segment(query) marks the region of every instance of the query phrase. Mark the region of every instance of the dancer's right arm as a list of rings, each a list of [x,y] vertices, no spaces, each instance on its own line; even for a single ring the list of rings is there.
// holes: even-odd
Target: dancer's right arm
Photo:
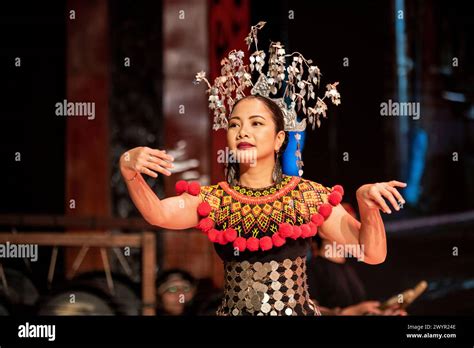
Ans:
[[[163,151],[146,147],[138,147],[125,152],[120,159],[120,169],[126,183],[130,195],[135,205],[147,222],[160,227],[170,229],[184,229],[191,228],[197,225],[199,221],[197,212],[197,208],[200,202],[199,196],[193,196],[187,193],[181,195],[160,200],[142,177],[141,173],[146,174],[155,178],[159,175],[155,172],[159,172],[168,176],[172,174],[165,168],[173,168],[172,162],[174,159]]]

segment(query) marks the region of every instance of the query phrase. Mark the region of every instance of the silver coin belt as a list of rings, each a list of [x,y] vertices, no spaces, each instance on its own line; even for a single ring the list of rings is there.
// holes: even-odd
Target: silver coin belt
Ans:
[[[319,310],[309,298],[306,279],[306,259],[301,256],[294,259],[286,259],[282,262],[272,261],[263,263],[259,262],[251,263],[247,261],[238,262],[234,261],[224,263],[225,271],[224,297],[217,311],[217,315],[225,316],[234,315],[258,315],[283,316],[306,315],[311,316],[320,315]]]

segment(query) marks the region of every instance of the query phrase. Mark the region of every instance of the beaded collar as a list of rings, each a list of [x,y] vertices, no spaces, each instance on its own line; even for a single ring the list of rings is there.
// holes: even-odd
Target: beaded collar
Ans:
[[[279,190],[280,189],[290,181],[291,177],[284,174],[283,178],[280,183],[275,183],[266,187],[262,188],[253,188],[247,187],[243,185],[235,185],[229,186],[234,190],[241,193],[245,194],[246,192],[250,192],[249,196],[250,195],[254,194],[257,192],[262,192],[262,196],[263,194],[264,196],[264,192],[269,192],[270,189],[275,188],[275,190]]]
[[[289,176],[285,175],[283,179],[280,183],[257,189],[247,187],[240,185],[230,185],[226,182],[220,182],[219,185],[227,193],[235,199],[243,203],[254,204],[259,204],[268,203],[284,196],[290,191],[296,187],[301,178],[297,176]]]

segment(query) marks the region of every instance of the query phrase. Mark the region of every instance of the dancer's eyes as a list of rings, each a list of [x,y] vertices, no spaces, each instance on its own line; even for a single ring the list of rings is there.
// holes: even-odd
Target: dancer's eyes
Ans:
[[[239,125],[236,123],[230,123],[229,126],[229,128],[234,128]],[[263,123],[256,121],[252,123],[253,126],[258,125],[263,125]]]

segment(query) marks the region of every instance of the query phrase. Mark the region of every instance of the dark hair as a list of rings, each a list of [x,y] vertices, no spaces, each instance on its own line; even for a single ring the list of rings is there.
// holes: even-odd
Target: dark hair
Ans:
[[[234,105],[232,110],[242,101],[246,99],[256,99],[264,103],[266,107],[270,110],[272,115],[272,119],[275,125],[277,135],[281,131],[285,131],[285,139],[278,153],[279,154],[278,159],[279,163],[275,164],[282,168],[282,155],[286,148],[288,143],[288,133],[284,130],[285,126],[284,117],[283,113],[281,109],[275,102],[268,98],[258,95],[249,95],[237,101]],[[240,169],[238,163],[227,163],[225,174],[226,181],[230,184],[236,184],[235,181],[239,179],[240,175]],[[278,181],[282,179],[281,175]]]
[[[177,268],[173,268],[173,269],[166,270],[159,274],[156,280],[156,287],[158,287],[162,284],[166,282],[171,276],[178,275],[182,279],[189,282],[192,286],[194,286],[196,282],[196,280],[191,274],[186,271]]]

